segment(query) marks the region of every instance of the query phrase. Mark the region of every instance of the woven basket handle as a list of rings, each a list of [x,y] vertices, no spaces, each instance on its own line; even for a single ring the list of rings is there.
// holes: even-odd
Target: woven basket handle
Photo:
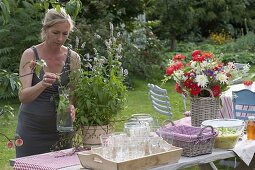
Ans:
[[[213,99],[214,97],[214,95],[211,89],[206,88],[202,88],[201,91],[204,90],[208,91],[210,94]]]
[[[173,125],[171,126],[175,126],[174,122],[170,119],[167,119],[163,121],[162,126],[164,126],[170,123]]]
[[[213,135],[215,132],[213,127],[209,125],[208,125],[206,126],[201,129],[199,134],[197,135],[200,136],[201,136],[203,131],[207,128],[209,127],[209,129],[210,127]]]

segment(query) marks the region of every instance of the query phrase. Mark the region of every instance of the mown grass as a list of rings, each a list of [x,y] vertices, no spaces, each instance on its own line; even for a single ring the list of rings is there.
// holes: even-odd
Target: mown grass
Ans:
[[[14,136],[15,131],[17,122],[17,110],[18,112],[19,103],[16,99],[12,99],[14,100],[11,100],[3,102],[0,103],[0,106],[5,106],[3,105],[9,104],[15,109],[14,114],[15,112],[15,116],[11,118],[8,122],[1,117],[0,118],[0,132],[3,133],[9,137],[9,138],[13,138]],[[15,158],[15,149],[12,148],[12,149],[7,148],[7,140],[1,134],[0,137],[0,169],[6,170],[11,169],[12,169],[9,165],[9,159],[14,158]]]

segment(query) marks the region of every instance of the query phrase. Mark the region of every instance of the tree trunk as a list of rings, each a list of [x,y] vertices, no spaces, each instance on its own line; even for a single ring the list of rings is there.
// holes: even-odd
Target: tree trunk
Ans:
[[[177,46],[177,41],[175,35],[173,38],[172,36],[170,49],[172,51],[175,51]]]

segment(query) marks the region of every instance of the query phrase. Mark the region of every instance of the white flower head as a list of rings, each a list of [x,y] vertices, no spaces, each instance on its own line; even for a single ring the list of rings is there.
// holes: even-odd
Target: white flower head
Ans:
[[[206,86],[209,82],[207,76],[203,74],[199,75],[197,75],[195,79],[195,83],[196,82],[199,84],[197,85],[203,88],[206,87]]]
[[[84,65],[86,66],[84,67],[92,69],[92,65],[89,63],[88,63]]]
[[[235,64],[232,62],[228,62],[227,65],[228,68],[230,69],[235,68]]]
[[[208,68],[210,64],[210,62],[209,64],[206,60],[204,61],[200,64],[201,66],[201,68]]]
[[[127,76],[128,74],[128,70],[126,69],[124,69],[124,76]]]
[[[228,83],[228,78],[226,74],[222,72],[218,73],[216,76],[216,80],[220,81],[220,83],[225,84],[223,83]]]
[[[122,55],[116,54],[115,57],[118,61],[119,60],[122,58]]]
[[[117,53],[121,53],[122,49],[122,45],[120,44],[119,43],[117,50],[116,48]]]
[[[97,49],[95,48],[93,48],[95,55],[95,56],[99,57],[97,56],[99,55]]]
[[[79,44],[79,38],[80,37],[76,36],[75,43],[75,48],[78,48]]]
[[[117,34],[117,38],[120,38],[121,37],[121,33],[119,31]]]
[[[83,42],[81,46],[81,48],[84,48],[86,44],[86,42]]]
[[[181,70],[176,70],[178,71],[174,71],[174,75],[176,76],[173,76],[173,79],[177,82],[181,81],[179,80],[184,80],[185,79],[184,72]]]
[[[95,33],[94,35],[97,39],[101,39],[101,36],[99,34]]]
[[[110,36],[113,37],[113,25],[110,21],[109,23],[110,27]]]
[[[194,61],[191,61],[190,67],[192,68],[196,68],[196,63],[198,62]]]

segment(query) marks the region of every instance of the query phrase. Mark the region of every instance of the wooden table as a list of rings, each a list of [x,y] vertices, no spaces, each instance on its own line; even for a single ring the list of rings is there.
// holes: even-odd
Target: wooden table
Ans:
[[[210,166],[208,166],[211,162],[224,159],[229,158],[235,157],[236,155],[233,151],[229,150],[217,149],[213,149],[213,153],[194,157],[184,157],[182,156],[178,162],[179,163],[161,165],[156,167],[151,168],[151,170],[172,170],[190,167],[195,165],[199,165],[200,169],[209,170],[215,170],[218,168],[213,168]],[[254,157],[249,167],[245,165],[245,164],[241,162],[239,166],[235,169],[250,170],[253,168],[255,168]],[[65,167],[67,168],[63,168],[60,170],[86,170],[80,165],[74,165],[76,166]],[[13,166],[15,162],[15,159],[11,159],[10,161],[10,165]]]

